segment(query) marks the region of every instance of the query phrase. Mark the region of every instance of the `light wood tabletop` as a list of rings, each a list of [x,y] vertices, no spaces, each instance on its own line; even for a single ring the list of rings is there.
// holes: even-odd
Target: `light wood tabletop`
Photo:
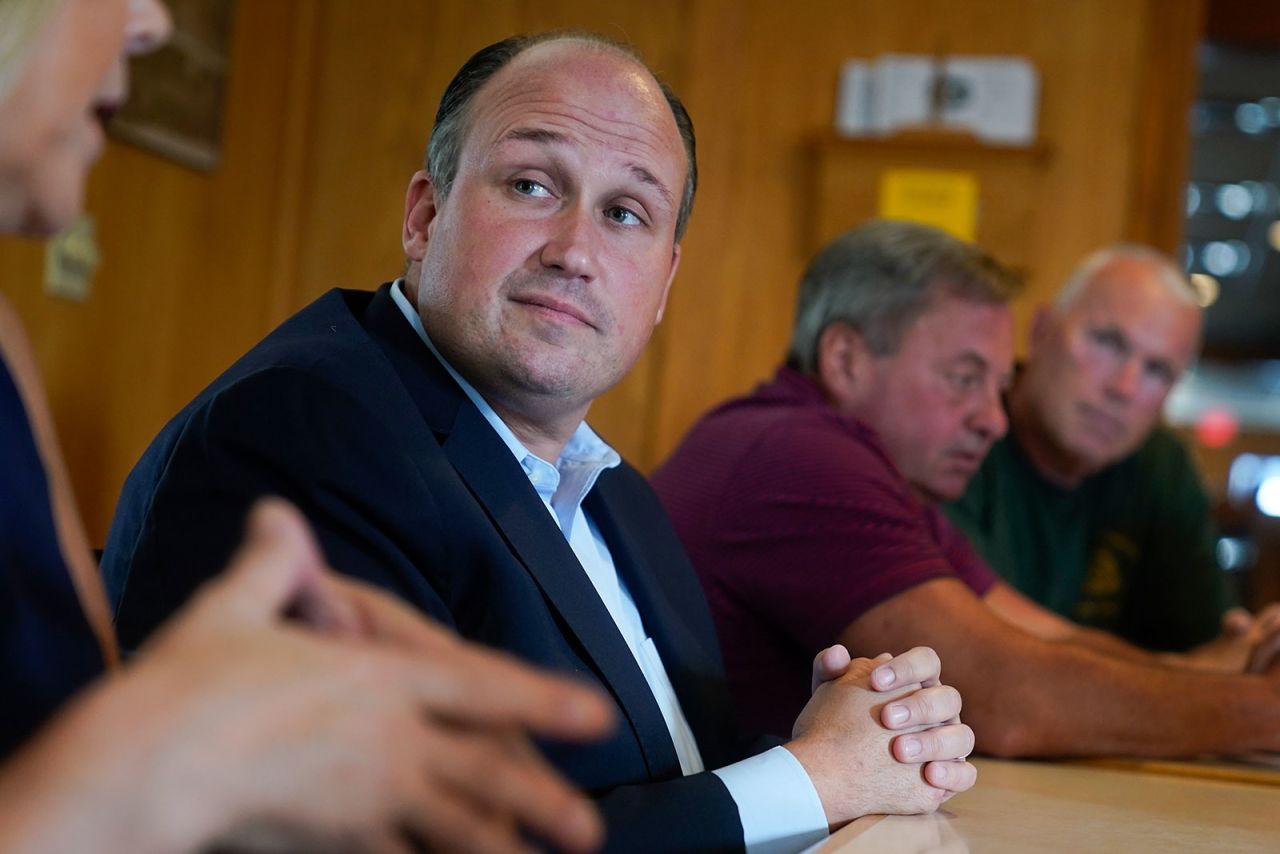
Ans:
[[[1210,758],[1190,760],[1172,760],[1129,758],[1105,758],[1072,760],[1085,765],[1167,774],[1260,784],[1280,787],[1280,753],[1259,753],[1237,759],[1223,758]]]
[[[1280,794],[1274,786],[1071,764],[976,760],[980,775],[976,788],[950,800],[936,816],[866,817],[847,826],[811,851],[823,854],[877,852],[935,852],[989,854],[1012,852],[1216,852],[1280,852]]]

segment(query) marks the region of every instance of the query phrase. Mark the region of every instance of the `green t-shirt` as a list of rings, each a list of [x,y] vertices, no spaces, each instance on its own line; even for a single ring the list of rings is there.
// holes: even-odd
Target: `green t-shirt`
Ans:
[[[1159,427],[1134,454],[1068,491],[1048,482],[1037,473],[1011,434],[996,444],[963,496],[944,510],[1000,575],[1025,596],[1078,623],[1110,631],[1137,645],[1153,650],[1183,650],[1217,636],[1230,596],[1215,556],[1216,534],[1209,512],[1208,499],[1185,448],[1170,431]]]

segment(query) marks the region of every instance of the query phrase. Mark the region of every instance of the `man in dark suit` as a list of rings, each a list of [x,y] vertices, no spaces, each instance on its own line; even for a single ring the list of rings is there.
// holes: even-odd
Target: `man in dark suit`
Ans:
[[[937,682],[937,656],[918,649],[892,660],[850,662],[843,648],[823,650],[814,664],[816,690],[789,743],[757,754],[734,731],[709,612],[686,556],[648,485],[582,421],[591,402],[631,368],[659,319],[675,271],[696,181],[692,125],[679,101],[626,48],[585,35],[511,38],[476,53],[443,95],[424,169],[409,184],[402,240],[410,263],[404,278],[374,293],[333,291],[287,322],[222,376],[167,426],[128,479],[104,562],[124,644],[136,644],[224,560],[249,500],[265,491],[294,499],[312,521],[331,563],[396,593],[469,637],[601,685],[616,703],[620,727],[609,740],[589,747],[547,745],[551,762],[599,799],[613,849],[796,849],[860,814],[926,811],[973,783],[972,732],[958,722],[959,695]]]

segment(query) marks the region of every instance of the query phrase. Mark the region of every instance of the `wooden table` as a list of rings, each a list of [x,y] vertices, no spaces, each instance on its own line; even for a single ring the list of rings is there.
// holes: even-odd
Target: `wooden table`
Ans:
[[[1108,768],[1028,762],[977,760],[979,780],[975,789],[952,799],[937,816],[867,817],[852,823],[812,850],[824,854],[866,852],[973,852],[977,854],[1012,852],[1270,852],[1280,852],[1280,792],[1273,786]]]
[[[1253,783],[1280,787],[1280,754],[1271,753],[1265,754],[1256,754],[1247,761],[1228,759],[1171,760],[1128,758],[1104,758],[1072,760],[1077,763],[1092,766],[1231,781]]]

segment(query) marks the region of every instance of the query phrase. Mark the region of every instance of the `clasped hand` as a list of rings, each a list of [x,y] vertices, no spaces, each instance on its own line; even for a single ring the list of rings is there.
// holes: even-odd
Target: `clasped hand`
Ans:
[[[951,796],[973,786],[977,770],[965,760],[975,744],[972,730],[958,720],[962,700],[955,689],[940,683],[940,661],[934,650],[920,646],[896,657],[884,654],[874,659],[851,659],[846,649],[838,644],[819,653],[813,665],[813,697],[798,716],[788,748],[804,766],[814,784],[833,829],[863,815],[930,813]]]

